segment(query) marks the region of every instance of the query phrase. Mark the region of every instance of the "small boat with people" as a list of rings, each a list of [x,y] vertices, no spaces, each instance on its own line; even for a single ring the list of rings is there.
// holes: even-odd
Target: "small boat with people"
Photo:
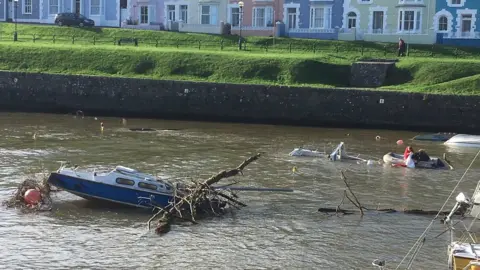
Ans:
[[[479,135],[458,134],[448,139],[444,144],[448,146],[453,146],[472,147],[480,147],[480,135]]]
[[[403,155],[398,153],[390,152],[384,155],[383,158],[384,163],[389,164],[396,167],[420,168],[425,169],[451,169],[450,165],[445,161],[437,157],[430,157],[424,150],[420,150],[416,153],[414,152],[412,147],[408,146],[405,151]]]
[[[174,195],[174,185],[166,180],[161,179],[149,174],[142,173],[134,169],[122,166],[117,166],[109,172],[103,173],[79,171],[75,168],[67,168],[67,164],[62,164],[60,168],[55,172],[51,173],[47,182],[56,187],[89,200],[94,200],[107,201],[119,204],[143,208],[152,208],[155,206],[166,207]]]

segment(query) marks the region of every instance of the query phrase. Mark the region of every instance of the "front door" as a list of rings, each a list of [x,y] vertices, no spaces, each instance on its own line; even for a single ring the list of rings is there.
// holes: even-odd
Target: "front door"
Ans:
[[[8,1],[8,19],[13,20],[14,16],[14,5],[13,0],[12,1]]]
[[[287,16],[288,24],[288,29],[292,29],[296,28],[297,22],[297,8],[288,8],[287,11],[288,18]]]
[[[383,33],[383,28],[384,12],[382,11],[374,11],[373,14],[373,29],[374,33]]]
[[[81,0],[75,0],[75,6],[74,13],[78,14],[76,15],[81,14]]]

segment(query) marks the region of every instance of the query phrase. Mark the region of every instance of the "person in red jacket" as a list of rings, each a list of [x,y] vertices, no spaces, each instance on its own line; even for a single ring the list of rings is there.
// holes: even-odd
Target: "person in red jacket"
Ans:
[[[411,146],[407,146],[404,153],[404,160],[405,160],[409,157],[410,153],[414,153],[414,151],[412,147]]]

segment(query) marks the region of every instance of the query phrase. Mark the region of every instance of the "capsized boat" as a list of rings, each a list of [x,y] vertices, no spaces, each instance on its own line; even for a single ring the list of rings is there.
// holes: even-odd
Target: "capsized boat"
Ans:
[[[294,150],[288,154],[291,156],[296,156],[315,157],[325,157],[328,155],[324,152],[321,152],[316,150],[312,150],[301,148],[294,148]]]
[[[432,169],[450,169],[450,167],[446,162],[441,159],[437,157],[429,157],[429,161],[419,161],[415,164],[415,168]],[[395,153],[391,152],[389,152],[383,156],[383,161],[387,164],[389,164],[397,166],[406,166],[406,163],[402,154]]]
[[[454,146],[475,147],[480,147],[480,135],[457,134],[448,140],[443,144],[447,145]]]
[[[300,148],[296,148],[291,152],[288,154],[291,156],[297,156],[318,157],[327,158],[331,160],[331,161],[344,160],[354,160],[359,161],[366,162],[373,165],[373,161],[360,158],[360,155],[355,156],[347,154],[344,142],[340,142],[333,151],[329,154],[325,152],[319,152],[319,151]]]
[[[142,173],[134,169],[122,166],[117,166],[112,171],[105,173],[78,171],[74,168],[68,168],[63,164],[57,171],[50,174],[48,181],[50,184],[73,194],[89,200],[96,200],[107,201],[125,205],[143,208],[153,208],[154,206],[167,207],[174,194],[174,187],[172,183],[149,174]]]

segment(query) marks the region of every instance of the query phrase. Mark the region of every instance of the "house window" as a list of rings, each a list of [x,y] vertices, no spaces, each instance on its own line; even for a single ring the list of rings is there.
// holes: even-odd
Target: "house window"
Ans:
[[[185,23],[188,23],[188,6],[186,5],[180,5],[180,20]]]
[[[141,6],[140,9],[140,24],[147,24],[149,23],[148,10],[148,6]]]
[[[167,5],[167,9],[168,19],[170,21],[174,21],[176,20],[175,15],[175,5]]]
[[[420,11],[410,10],[400,10],[399,17],[399,31],[419,31],[420,29],[421,17],[421,13]]]
[[[217,6],[211,5],[202,5],[201,8],[201,24],[205,24],[216,25],[217,23]]]
[[[230,9],[231,15],[231,22],[230,20],[231,25],[235,27],[235,26],[239,26],[240,22],[240,8],[238,7],[233,7]]]
[[[356,21],[357,17],[355,12],[349,12],[348,15],[348,29],[355,28],[356,26]]]
[[[312,7],[310,10],[310,28],[319,28],[323,29],[327,28],[331,28],[330,22],[331,20],[331,10],[330,8],[318,7]]]
[[[462,14],[461,17],[461,28],[462,36],[469,36],[472,29],[472,14]]]
[[[253,26],[256,27],[272,27],[273,25],[273,8],[271,7],[257,7],[253,9]]]
[[[157,190],[157,186],[153,184],[143,182],[139,182],[138,185],[141,188],[153,190]]]
[[[460,7],[464,6],[465,2],[465,0],[446,0],[447,2],[447,6],[452,7]]]
[[[442,16],[439,18],[438,25],[438,30],[441,31],[448,31],[448,20],[446,16]]]
[[[461,4],[461,0],[450,0],[452,5],[460,5]]]
[[[24,0],[23,13],[24,14],[32,14],[32,0]]]
[[[384,12],[382,11],[373,11],[373,21],[372,28],[375,34],[376,33],[383,33],[384,23]]]
[[[287,8],[287,23],[288,29],[293,29],[297,28],[297,24],[298,20],[297,15],[297,8],[295,7],[293,8]]]
[[[49,0],[49,14],[54,15],[58,14],[59,12],[59,0]]]
[[[91,0],[90,15],[100,15],[100,0]]]
[[[117,178],[116,181],[116,183],[124,185],[126,185],[132,186],[136,183],[133,180],[121,178]]]

